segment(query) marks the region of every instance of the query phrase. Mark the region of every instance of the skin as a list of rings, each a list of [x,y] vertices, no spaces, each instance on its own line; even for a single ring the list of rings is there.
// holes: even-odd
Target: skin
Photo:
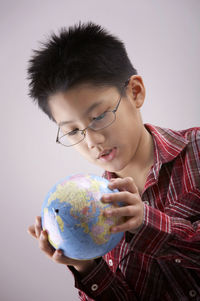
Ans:
[[[86,130],[86,137],[82,142],[75,146],[76,150],[87,160],[103,169],[116,173],[119,178],[110,181],[109,188],[112,189],[118,188],[119,193],[103,195],[102,202],[109,203],[113,203],[123,200],[124,206],[122,207],[104,211],[105,216],[124,216],[123,223],[116,227],[110,228],[112,232],[128,231],[134,233],[142,225],[144,212],[143,204],[141,197],[149,170],[153,164],[154,157],[153,148],[153,141],[151,136],[143,125],[140,110],[144,102],[145,96],[145,89],[141,76],[135,75],[130,78],[129,84],[126,89],[126,96],[122,98],[121,102],[118,109],[115,122],[108,127],[100,131]],[[71,121],[63,126],[67,131],[77,129],[83,129],[87,127],[93,118],[108,110],[113,110],[121,96],[115,87],[97,87],[87,84],[83,84],[65,92],[58,92],[49,98],[49,103],[50,109],[54,118],[58,124],[63,121]],[[41,219],[38,215],[36,218],[35,224],[29,227],[28,232],[37,239],[41,250],[55,262],[73,266],[80,274],[85,275],[97,265],[94,260],[83,261],[73,260],[64,256],[61,250],[56,250],[48,243],[46,231],[41,231]],[[116,146],[116,154],[112,161],[103,161],[98,158],[99,154],[104,150],[111,149]],[[87,110],[95,103],[100,103],[88,113]]]

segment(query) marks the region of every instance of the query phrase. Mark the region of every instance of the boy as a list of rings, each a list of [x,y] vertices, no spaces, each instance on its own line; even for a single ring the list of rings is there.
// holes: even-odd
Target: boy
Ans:
[[[41,230],[41,219],[37,216],[35,224],[29,227],[29,232],[38,240],[40,249],[58,263],[66,264],[75,277],[75,285],[79,290],[80,300],[121,300],[191,300],[200,300],[200,128],[176,131],[153,126],[142,122],[140,110],[145,98],[145,89],[142,79],[137,73],[129,60],[123,43],[100,27],[92,23],[72,27],[63,31],[58,35],[53,35],[41,50],[35,52],[30,62],[28,73],[30,81],[30,95],[37,101],[39,106],[58,126],[57,142],[67,147],[72,146],[88,160],[104,169],[104,176],[110,180],[109,188],[119,188],[119,193],[103,196],[101,201],[114,203],[120,200],[124,203],[123,207],[103,212],[107,216],[124,216],[124,223],[110,230],[114,232],[124,232],[124,237],[116,247],[102,258],[85,261],[74,260],[63,256],[61,250],[55,251],[47,241],[47,233]]]

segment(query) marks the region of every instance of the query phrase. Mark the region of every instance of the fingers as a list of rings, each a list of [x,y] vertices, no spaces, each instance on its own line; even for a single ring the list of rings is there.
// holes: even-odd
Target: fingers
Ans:
[[[51,245],[48,240],[48,234],[46,231],[42,231],[39,240],[39,246],[41,250],[42,251],[51,259],[55,262],[58,263],[63,264],[67,264],[72,261],[67,257],[63,254],[62,250],[55,250]]]
[[[101,199],[102,202],[107,203],[111,203],[122,202],[127,204],[128,205],[132,205],[136,203],[137,203],[138,199],[137,195],[129,192],[127,191],[121,191],[123,192],[119,192],[108,194],[104,194]]]
[[[108,186],[111,189],[118,189],[120,191],[128,191],[132,193],[137,193],[138,191],[137,187],[133,179],[134,178],[128,177],[124,178],[120,178],[112,179],[111,180]]]
[[[41,217],[39,216],[37,216],[35,222],[35,233],[37,238],[39,238],[41,233],[42,228],[41,223]]]
[[[52,257],[54,253],[55,249],[51,246],[48,240],[48,235],[46,231],[42,231],[39,238],[38,239],[39,243],[39,247],[47,256]]]
[[[41,217],[39,216],[37,216],[35,220],[35,224],[30,226],[28,229],[28,233],[34,237],[35,238],[39,238],[41,233],[42,228],[41,223]]]
[[[72,265],[74,261],[74,260],[69,258],[65,256],[64,255],[62,251],[63,250],[57,250],[53,253],[52,258],[52,260],[57,263],[64,264],[68,264]]]
[[[43,230],[42,231],[41,218],[40,216],[37,216],[35,220],[35,224],[30,226],[28,229],[28,233],[32,236],[38,240],[39,247],[42,252],[44,253],[51,259],[55,262],[57,263],[66,264],[72,265],[72,263],[76,263],[77,265],[77,261],[73,259],[67,257],[63,254],[62,250],[55,250],[55,248],[50,244],[48,239],[48,235],[47,231]]]
[[[131,229],[135,229],[139,227],[142,224],[143,220],[144,212],[144,208],[143,203],[139,204],[130,206],[126,206],[118,208],[109,208],[104,211],[104,216],[108,218],[113,216],[114,217],[123,217],[123,219],[121,219],[121,224],[116,226],[117,227],[111,227],[111,232],[115,232],[128,231]]]
[[[55,250],[50,244],[48,240],[48,235],[47,231],[42,231],[41,218],[40,216],[37,216],[35,220],[35,224],[29,227],[28,229],[28,233],[38,240],[39,246],[39,247],[47,256],[51,257],[53,254]]]
[[[65,261],[65,256],[63,254],[62,250],[55,250],[55,251],[52,255],[52,259],[56,262],[61,263],[65,263],[66,259]]]
[[[28,233],[38,240],[40,250],[44,253],[50,258],[54,261],[58,263],[62,263],[66,264],[69,262],[69,258],[64,256],[61,250],[55,250],[51,245],[48,240],[48,235],[47,231],[42,231],[41,222],[41,217],[39,216],[37,216],[35,222],[36,223],[28,228]]]
[[[128,219],[125,223],[115,226],[111,228],[111,232],[123,232],[128,231],[133,232],[133,230],[135,230],[141,226],[141,221],[137,219],[131,218],[133,219]]]
[[[126,217],[130,216],[133,217],[137,215],[137,213],[138,209],[136,208],[131,207],[133,206],[126,206],[124,207],[116,208],[116,209],[114,208],[110,209],[110,208],[105,210],[104,212],[104,216],[109,217],[113,216],[122,217]]]
[[[104,216],[109,217],[113,216],[118,217],[123,217],[122,222],[120,225],[116,225],[112,227],[111,227],[110,231],[113,232],[121,232],[130,231],[130,232],[134,231],[139,227],[140,227],[143,221],[144,210],[143,209],[143,203],[142,206],[139,203],[138,205],[126,206],[125,207],[106,209],[104,212]]]
[[[123,217],[121,224],[111,227],[111,232],[121,232],[130,231],[130,232],[134,231],[139,227],[140,227],[143,221],[144,211],[144,207],[136,185],[135,186],[134,180],[130,177],[121,179],[121,178],[114,179],[109,183],[108,187],[111,189],[117,189],[120,191],[115,193],[105,194],[102,196],[101,201],[105,203],[110,203],[114,205],[123,202],[124,206],[120,207],[115,206],[105,209],[104,216],[109,217],[113,216],[119,217]]]
[[[33,225],[28,228],[28,233],[35,238],[37,238],[35,232],[35,225]]]

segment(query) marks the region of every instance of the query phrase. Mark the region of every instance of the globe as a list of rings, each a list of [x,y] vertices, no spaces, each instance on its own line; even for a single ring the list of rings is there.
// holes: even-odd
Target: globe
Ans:
[[[65,256],[75,259],[82,260],[94,259],[104,255],[113,249],[123,237],[123,232],[117,233],[111,233],[110,230],[111,226],[119,224],[122,218],[116,217],[105,217],[102,212],[109,207],[123,206],[121,202],[114,205],[101,202],[101,196],[105,193],[114,193],[119,190],[109,190],[108,185],[109,181],[99,176],[91,174],[75,174],[58,181],[48,193],[42,205],[42,228],[48,232],[48,239],[51,245],[56,249],[61,249]]]

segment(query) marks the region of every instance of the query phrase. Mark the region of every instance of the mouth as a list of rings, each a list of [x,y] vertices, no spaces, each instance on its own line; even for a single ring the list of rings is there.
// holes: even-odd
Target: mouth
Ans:
[[[99,154],[98,159],[105,162],[105,161],[109,161],[113,160],[116,155],[117,149],[115,146],[114,148],[105,150]]]

